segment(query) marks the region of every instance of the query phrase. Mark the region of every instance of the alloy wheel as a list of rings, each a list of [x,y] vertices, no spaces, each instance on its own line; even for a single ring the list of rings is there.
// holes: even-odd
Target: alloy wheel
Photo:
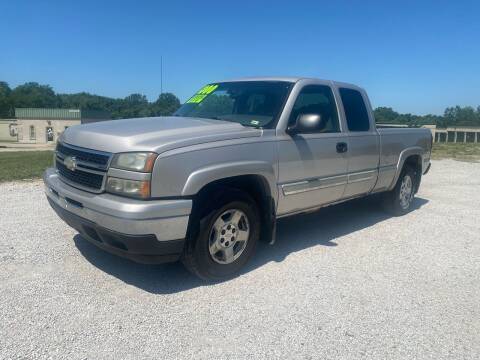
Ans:
[[[210,231],[209,238],[209,253],[214,261],[221,264],[229,264],[233,262],[241,256],[245,249],[249,238],[250,232],[249,222],[245,213],[237,209],[229,209],[222,213],[214,222]]]
[[[402,181],[400,188],[399,195],[400,205],[403,209],[407,209],[410,205],[411,201],[413,197],[413,184],[412,179],[410,175],[405,175]]]

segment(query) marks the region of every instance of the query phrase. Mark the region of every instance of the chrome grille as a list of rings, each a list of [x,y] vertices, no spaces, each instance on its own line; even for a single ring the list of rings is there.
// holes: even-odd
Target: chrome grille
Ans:
[[[94,150],[82,148],[62,143],[58,143],[56,149],[56,165],[57,171],[63,181],[75,187],[94,192],[101,192],[104,190],[106,174],[111,156],[111,154]],[[72,162],[76,165],[72,167]]]
[[[87,163],[98,165],[101,169],[106,169],[110,156],[110,154],[86,149],[82,149],[76,148],[62,144],[63,143],[58,143],[56,148],[57,152],[65,156],[75,156],[77,160]]]
[[[77,184],[88,187],[98,190],[102,188],[103,179],[103,175],[94,174],[92,173],[86,172],[79,170],[72,171],[68,169],[61,163],[57,161],[57,169],[59,174],[63,177],[71,182],[77,183]]]

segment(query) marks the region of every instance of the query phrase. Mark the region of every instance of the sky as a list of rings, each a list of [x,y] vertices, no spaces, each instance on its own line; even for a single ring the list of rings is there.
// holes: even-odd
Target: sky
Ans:
[[[480,1],[408,1],[358,1],[354,0],[306,1],[259,0],[225,1],[101,1],[46,1],[0,0],[0,81],[7,81],[11,87],[30,81],[51,85],[57,93],[73,93],[83,91],[110,97],[124,97],[132,93],[143,93],[152,101],[158,97],[161,87],[160,59],[163,58],[163,90],[174,93],[183,101],[205,84],[225,79],[247,76],[306,76],[354,83],[366,89],[374,106],[389,106],[402,113],[425,114],[442,114],[446,106],[480,106]]]

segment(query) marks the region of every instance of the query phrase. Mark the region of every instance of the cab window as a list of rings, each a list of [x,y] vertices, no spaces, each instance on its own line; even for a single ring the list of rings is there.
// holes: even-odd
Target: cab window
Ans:
[[[345,112],[346,119],[349,130],[353,132],[369,131],[370,125],[367,109],[364,102],[363,98],[360,92],[356,90],[347,88],[340,88],[339,90]]]
[[[292,109],[289,121],[289,125],[293,125],[300,115],[311,114],[320,115],[321,119],[318,127],[315,132],[320,133],[334,133],[340,131],[338,116],[336,105],[332,91],[329,86],[321,85],[306,85],[301,91],[298,96]]]

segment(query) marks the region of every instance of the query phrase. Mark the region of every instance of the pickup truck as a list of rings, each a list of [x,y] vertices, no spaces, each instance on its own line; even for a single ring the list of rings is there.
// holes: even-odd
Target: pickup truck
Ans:
[[[106,251],[143,263],[159,263],[181,260],[190,271],[205,280],[222,280],[236,275],[252,256],[259,240],[274,243],[277,219],[377,193],[391,214],[400,215],[408,212],[423,175],[430,167],[432,136],[428,129],[400,128],[377,128],[368,97],[362,88],[346,83],[308,78],[270,77],[266,78],[248,78],[212,83],[203,87],[180,107],[172,116],[114,120],[70,127],[60,136],[55,153],[55,166],[46,170],[44,180],[48,201],[60,217],[89,241]]]

